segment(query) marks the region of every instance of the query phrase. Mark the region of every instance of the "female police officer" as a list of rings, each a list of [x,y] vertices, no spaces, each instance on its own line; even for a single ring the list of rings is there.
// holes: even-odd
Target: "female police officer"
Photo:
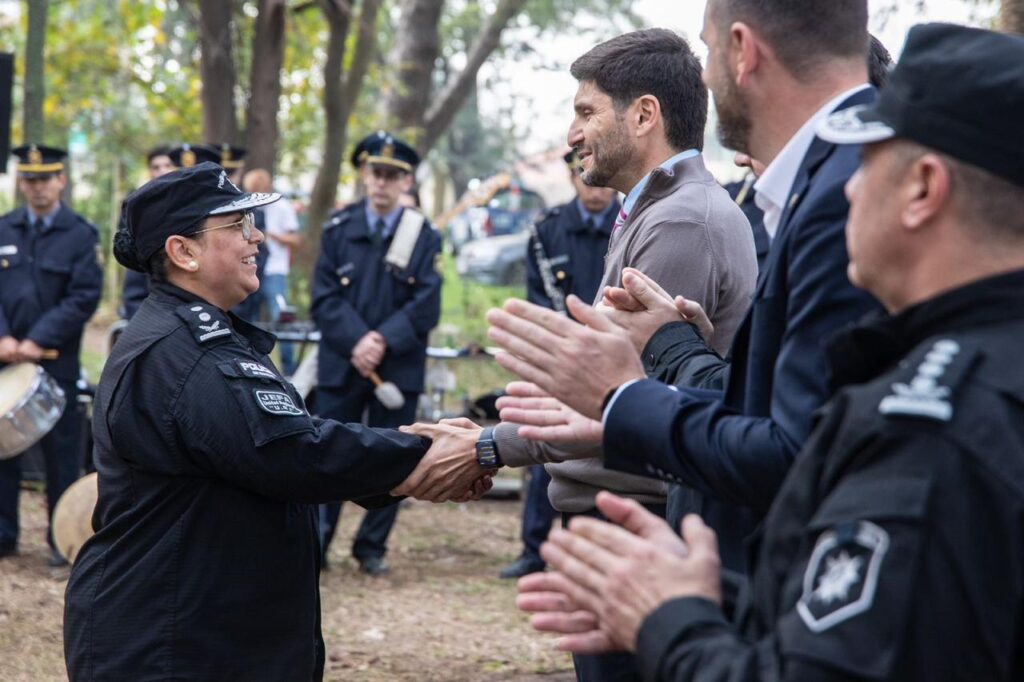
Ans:
[[[65,654],[71,680],[218,679],[305,680],[321,678],[325,653],[319,627],[318,547],[315,503],[342,498],[375,505],[394,500],[385,494],[405,479],[426,451],[427,442],[417,437],[312,418],[267,357],[275,338],[225,312],[257,288],[255,257],[262,234],[253,227],[251,209],[278,200],[277,194],[245,194],[229,182],[219,165],[204,163],[153,180],[125,199],[114,254],[124,266],[150,274],[153,288],[108,359],[98,390],[94,422],[100,498],[93,518],[96,534],[79,553],[66,591]]]

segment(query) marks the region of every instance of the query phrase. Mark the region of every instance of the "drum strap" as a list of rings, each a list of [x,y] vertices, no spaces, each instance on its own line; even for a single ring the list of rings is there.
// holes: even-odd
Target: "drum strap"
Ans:
[[[421,230],[425,222],[425,218],[421,213],[407,208],[403,212],[390,246],[385,257],[385,263],[392,265],[399,270],[403,270],[408,266],[415,248]]]

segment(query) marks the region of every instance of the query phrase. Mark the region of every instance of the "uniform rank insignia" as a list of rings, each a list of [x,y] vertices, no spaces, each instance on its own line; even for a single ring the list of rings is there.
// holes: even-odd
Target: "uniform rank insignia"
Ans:
[[[231,335],[231,330],[223,313],[219,309],[207,305],[196,304],[180,306],[176,310],[177,315],[187,322],[198,343],[205,343],[213,339]]]
[[[819,633],[870,609],[875,596],[881,565],[889,546],[889,535],[884,529],[870,522],[862,521],[843,525],[824,532],[818,539],[808,563],[803,582],[803,593],[797,605],[799,616],[812,632]]]
[[[254,394],[259,405],[262,410],[272,415],[279,416],[297,416],[306,415],[305,411],[296,406],[293,400],[288,394],[279,391],[261,390],[255,390]]]
[[[950,400],[951,389],[963,374],[963,365],[954,372],[947,371],[961,353],[961,347],[957,342],[950,340],[941,340],[936,342],[918,367],[915,375],[909,383],[896,383],[892,385],[892,394],[885,397],[879,405],[879,412],[884,415],[897,415],[921,417],[938,421],[950,421],[953,416],[953,407]],[[938,383],[941,379],[945,380],[942,384]]]

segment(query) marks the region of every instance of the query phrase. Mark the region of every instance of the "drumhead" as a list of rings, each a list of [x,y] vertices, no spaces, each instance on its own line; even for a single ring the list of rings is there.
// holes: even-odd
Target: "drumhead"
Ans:
[[[69,563],[74,563],[76,557],[83,544],[93,535],[92,520],[98,497],[98,478],[96,473],[91,473],[78,480],[65,491],[55,506],[52,521],[52,533],[57,549]]]
[[[0,415],[6,414],[17,407],[31,390],[38,377],[40,369],[37,365],[30,363],[19,363],[0,369]]]

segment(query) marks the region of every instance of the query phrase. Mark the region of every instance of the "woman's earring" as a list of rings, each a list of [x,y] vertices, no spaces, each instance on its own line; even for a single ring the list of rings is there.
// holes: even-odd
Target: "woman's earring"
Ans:
[[[197,261],[193,260],[188,262],[188,269],[193,272],[197,271],[199,267],[199,265]]]

